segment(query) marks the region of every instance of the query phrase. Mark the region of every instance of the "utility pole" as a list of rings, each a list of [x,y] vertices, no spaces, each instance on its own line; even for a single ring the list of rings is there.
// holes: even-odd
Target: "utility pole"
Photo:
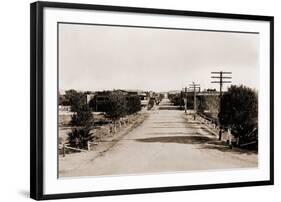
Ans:
[[[193,89],[194,97],[194,118],[195,120],[195,115],[197,111],[196,95],[196,89],[198,88],[200,92],[200,84],[195,84],[195,82],[191,82],[193,83],[188,86],[192,89]]]
[[[185,110],[185,115],[187,112],[187,87],[185,87],[185,91],[184,89],[185,93],[184,97],[185,96],[184,98]]]
[[[223,76],[226,75],[230,75],[233,73],[231,72],[226,72],[221,71],[217,72],[211,72],[212,75],[216,75],[217,76],[212,76],[210,77],[214,79],[218,79],[220,80],[211,81],[211,83],[218,83],[220,86],[219,103],[219,109],[218,111],[220,115],[221,109],[221,102],[222,92],[223,84],[227,83],[231,83],[231,81],[226,79],[232,79],[232,77],[230,76]],[[218,117],[218,124],[220,129],[219,132],[219,140],[221,140],[222,134],[221,123],[220,125],[219,115]]]

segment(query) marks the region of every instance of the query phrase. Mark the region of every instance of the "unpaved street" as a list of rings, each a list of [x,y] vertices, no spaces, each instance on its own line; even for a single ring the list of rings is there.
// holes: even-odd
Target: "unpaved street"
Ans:
[[[63,177],[70,176],[84,176],[107,175],[162,172],[187,171],[195,170],[218,169],[249,168],[258,166],[257,154],[248,151],[244,151],[237,149],[231,149],[220,142],[203,127],[202,125],[185,115],[183,111],[177,110],[172,107],[166,98],[155,109],[151,110],[148,118],[138,127],[125,136],[112,148],[98,157],[93,159],[90,152],[79,158],[79,154],[69,155],[62,161],[62,166],[66,168],[68,159],[75,158],[71,160],[73,168],[61,173],[59,175]]]

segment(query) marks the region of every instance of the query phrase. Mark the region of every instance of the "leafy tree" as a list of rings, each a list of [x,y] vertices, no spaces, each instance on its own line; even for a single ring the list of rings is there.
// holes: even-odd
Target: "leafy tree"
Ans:
[[[220,100],[219,96],[211,95],[208,95],[204,96],[200,96],[196,99],[198,99],[198,112],[199,112],[203,113],[209,117],[217,119],[218,113],[219,108]]]
[[[86,104],[85,104],[81,101],[82,95],[83,94],[75,92],[71,92],[67,95],[71,94],[72,102],[73,105],[71,106],[74,113],[71,118],[70,124],[77,127],[73,127],[71,132],[69,134],[68,132],[68,137],[67,139],[70,146],[83,149],[87,147],[88,141],[92,141],[94,137],[92,132],[91,134],[91,130],[93,126],[94,121],[92,113],[90,107]]]
[[[110,93],[108,97],[109,101],[108,108],[109,108],[106,112],[107,116],[113,120],[114,121],[115,121],[122,117],[126,115],[127,110],[126,99],[123,92],[119,91],[112,91],[114,92]]]
[[[133,95],[135,96],[131,96],[127,97],[127,110],[126,108],[127,114],[132,114],[137,112],[141,110],[141,104],[140,97],[137,95]]]
[[[201,96],[198,98],[198,102],[199,101],[197,105],[198,105],[197,108],[198,112],[204,113],[204,110],[208,109],[207,108],[206,100],[207,100],[205,96]]]
[[[152,109],[155,103],[155,99],[154,98],[150,98],[148,102],[147,110],[148,108],[148,110]]]
[[[184,102],[183,97],[184,96],[183,93],[179,93],[175,94],[169,94],[168,97],[171,102],[176,106],[184,106]]]
[[[70,89],[72,90],[69,90],[65,92],[65,96],[64,96],[65,98],[68,102],[71,107],[71,111],[74,112],[76,112],[80,110],[79,108],[86,104],[86,95],[84,93],[76,91],[77,90]]]
[[[71,118],[71,125],[77,127],[73,127],[71,132],[69,134],[68,132],[68,137],[67,139],[70,146],[83,149],[87,147],[87,145],[88,141],[92,141],[94,137],[92,132],[91,134],[91,128],[92,130],[94,121],[92,113],[88,105],[83,105],[78,108],[77,107],[77,112],[74,113]]]
[[[58,96],[59,96],[59,101],[58,99],[59,105],[67,106],[70,105],[69,101],[70,100],[66,99],[65,95],[61,95],[60,92]]]
[[[89,107],[94,111],[98,110],[99,111],[105,112],[109,117],[116,116],[118,115],[114,113],[119,110],[121,110],[121,115],[120,117],[127,114],[131,114],[136,113],[136,112],[141,110],[141,103],[140,96],[135,94],[131,95],[127,95],[121,91],[113,91],[111,92],[104,92],[104,95],[100,96],[96,96],[89,101]],[[120,106],[123,105],[125,106]]]
[[[247,142],[247,135],[249,134],[258,127],[258,97],[257,92],[249,88],[242,85],[238,86],[232,85],[228,90],[228,92],[223,95],[221,99],[221,109],[219,115],[219,119],[222,126],[231,128],[231,129],[241,141]]]
[[[86,104],[85,104],[76,109],[78,110],[73,114],[71,118],[71,122],[70,122],[72,126],[85,126],[87,127],[92,125],[93,123],[93,116],[90,107]]]

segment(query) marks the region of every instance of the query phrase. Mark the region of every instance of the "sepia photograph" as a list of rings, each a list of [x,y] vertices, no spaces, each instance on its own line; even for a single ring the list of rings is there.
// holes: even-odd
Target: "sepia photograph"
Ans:
[[[58,104],[57,108],[58,118],[58,178],[76,177],[109,176],[188,172],[198,172],[245,169],[257,169],[259,165],[259,126],[258,111],[260,67],[260,34],[256,32],[245,32],[217,30],[190,29],[155,27],[59,22],[57,36],[58,64]]]

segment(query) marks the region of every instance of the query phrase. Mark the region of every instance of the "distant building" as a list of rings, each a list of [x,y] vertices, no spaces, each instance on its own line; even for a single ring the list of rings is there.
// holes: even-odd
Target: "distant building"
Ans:
[[[147,106],[148,102],[148,97],[146,93],[141,93],[139,94],[141,102],[141,106],[143,107]]]
[[[59,105],[59,111],[64,112],[70,112],[71,110],[71,106],[67,106]]]
[[[107,109],[108,111],[110,107],[109,106],[109,96],[110,96],[112,92],[118,92],[124,95],[126,99],[127,100],[128,100],[132,97],[138,96],[139,97],[140,97],[139,93],[136,91],[135,91],[116,90],[114,90],[114,91],[98,91],[93,94],[89,95],[89,102],[87,96],[87,100],[89,104],[89,105],[92,109],[93,110],[97,112],[107,112]]]
[[[88,104],[89,104],[90,101],[94,98],[95,94],[96,93],[88,93],[90,94],[86,94],[87,105]]]

